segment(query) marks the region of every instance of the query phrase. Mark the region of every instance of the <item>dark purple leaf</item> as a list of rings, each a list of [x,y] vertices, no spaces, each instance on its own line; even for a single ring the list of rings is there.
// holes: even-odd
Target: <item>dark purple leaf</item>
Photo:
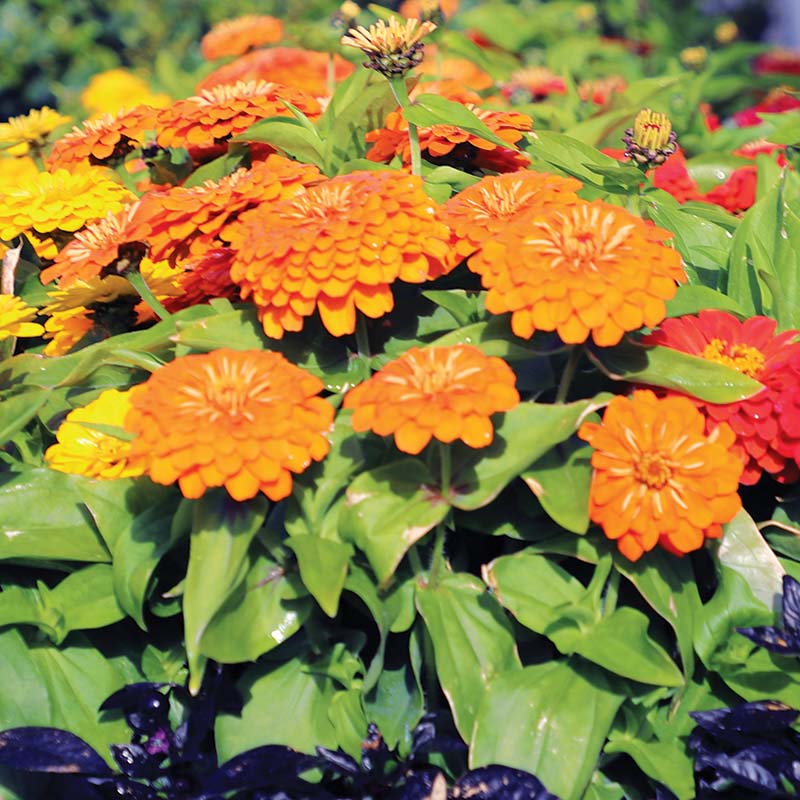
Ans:
[[[235,790],[252,789],[282,788],[287,789],[295,785],[308,785],[298,778],[299,774],[317,765],[320,761],[315,757],[300,753],[282,745],[267,745],[249,750],[228,761],[211,774],[203,784],[202,788],[205,793],[223,793]]]
[[[0,735],[0,765],[8,766],[30,772],[65,773],[100,776],[111,775],[111,770],[102,757],[83,740],[71,733],[59,729],[40,727],[21,727],[3,731]]]
[[[111,745],[111,751],[114,759],[123,774],[132,778],[144,778],[152,780],[160,773],[160,764],[164,760],[163,756],[152,756],[143,745],[127,744],[125,745]]]
[[[782,615],[783,624],[788,634],[794,637],[800,636],[800,582],[788,575],[783,575],[783,592]]]
[[[557,796],[547,791],[542,783],[534,776],[524,771],[499,765],[491,765],[467,772],[453,787],[451,795],[455,798],[469,798],[469,800],[558,800]]]
[[[669,789],[659,783],[656,787],[656,795],[655,800],[679,800]]]
[[[438,734],[436,724],[438,717],[434,714],[426,714],[415,728],[413,732],[410,759],[412,761],[416,760],[422,756],[432,752],[444,754],[445,753],[465,751],[467,747],[462,740],[455,735],[445,734]]]
[[[777,791],[779,784],[776,776],[758,763],[722,754],[700,756],[697,760],[695,768],[700,771],[710,768],[721,778],[733,781],[738,785],[748,789],[760,791],[773,792]]]
[[[770,700],[742,704],[732,709],[718,709],[701,712],[689,712],[691,716],[699,726],[717,735],[723,735],[727,732],[762,734],[786,729],[796,720],[800,712],[781,702]]]
[[[87,779],[103,789],[103,797],[124,800],[158,800],[159,796],[157,792],[150,787],[127,778],[114,778],[110,779]],[[69,799],[72,800],[72,794]]]
[[[240,716],[242,708],[242,698],[229,677],[229,673],[222,665],[215,662],[208,662],[200,691],[197,696],[190,700],[190,710],[182,749],[185,757],[191,759],[200,751],[206,738],[212,731],[217,714],[223,713]]]
[[[333,751],[321,746],[316,746],[316,753],[326,762],[326,766],[331,765],[337,769],[341,774],[355,775],[361,772],[359,764],[353,758],[341,751]]]
[[[361,750],[361,769],[366,772],[378,772],[383,773],[386,764],[391,757],[391,754],[376,723],[368,723],[367,736],[362,743]]]
[[[169,684],[144,682],[130,684],[114,693],[106,699],[100,707],[101,711],[114,710],[118,709],[122,711],[128,724],[135,733],[141,736],[148,736],[159,730],[169,729],[169,697],[158,690]]]
[[[137,708],[150,699],[154,692],[161,697],[165,697],[158,691],[164,687],[173,685],[165,683],[140,682],[127,685],[110,695],[101,705],[99,709],[101,711],[116,709],[127,710]]]
[[[759,646],[780,655],[800,655],[800,637],[793,635],[782,629],[768,626],[757,626],[759,627],[740,628],[736,629],[738,633],[746,637]]]
[[[429,770],[416,770],[406,775],[398,791],[392,794],[392,800],[426,800],[435,798],[434,783],[438,781],[438,787],[444,790],[443,798],[436,798],[436,800],[445,800],[447,796],[447,783],[442,772],[435,769]]]

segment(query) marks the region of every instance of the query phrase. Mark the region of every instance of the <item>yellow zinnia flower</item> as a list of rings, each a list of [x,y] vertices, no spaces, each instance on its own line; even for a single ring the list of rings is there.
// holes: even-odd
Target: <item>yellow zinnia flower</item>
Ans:
[[[43,326],[32,321],[38,313],[37,309],[29,307],[22,299],[14,295],[2,294],[0,298],[0,341],[13,337],[36,337],[42,335],[44,331]]]
[[[69,118],[46,106],[40,109],[32,109],[28,114],[9,118],[6,123],[0,123],[0,149],[6,149],[10,155],[19,156],[27,155],[30,150],[41,150],[45,145],[50,134],[56,128],[72,120]]]

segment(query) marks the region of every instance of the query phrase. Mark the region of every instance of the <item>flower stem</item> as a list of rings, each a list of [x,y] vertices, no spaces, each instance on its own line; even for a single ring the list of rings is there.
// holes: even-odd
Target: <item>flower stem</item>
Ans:
[[[431,589],[437,585],[445,568],[444,549],[446,534],[447,519],[437,524],[428,582]],[[441,441],[439,445],[440,461],[440,491],[443,500],[449,496],[452,470],[451,453],[449,446]]]
[[[417,176],[421,176],[421,154],[417,126],[413,123],[407,120],[411,162],[411,173]],[[390,86],[393,94],[399,106],[403,109],[408,108],[411,104],[408,94],[404,78],[403,77],[389,79]]]
[[[163,306],[150,289],[141,273],[136,270],[133,270],[125,274],[125,276],[138,293],[142,299],[161,320],[167,320],[171,318],[171,314]]]
[[[619,590],[620,574],[616,568],[612,568],[605,588],[603,608],[603,616],[606,617],[610,616],[616,608]]]
[[[326,81],[328,97],[332,97],[336,88],[335,69],[334,54],[329,51],[328,56],[326,74]]]
[[[368,365],[371,359],[371,354],[366,319],[362,313],[357,312],[357,318],[355,335],[356,337],[356,345],[358,354]]]
[[[583,354],[583,345],[576,345],[571,349],[559,383],[555,399],[555,403],[560,404],[565,402],[578,365]]]

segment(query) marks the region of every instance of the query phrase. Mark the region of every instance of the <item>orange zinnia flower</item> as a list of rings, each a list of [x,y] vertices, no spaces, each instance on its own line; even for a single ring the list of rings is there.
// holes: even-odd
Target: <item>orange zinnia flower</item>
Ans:
[[[449,230],[441,221],[437,205],[426,195],[420,178],[396,171],[364,171],[340,176],[313,186],[297,197],[277,204],[265,204],[247,214],[237,227],[234,246],[238,251],[231,270],[231,278],[242,287],[242,298],[253,297],[266,335],[280,339],[285,331],[300,331],[305,318],[318,309],[324,326],[336,337],[355,331],[356,309],[374,319],[393,310],[392,284],[396,279],[419,284],[431,277],[431,267],[446,256]]]
[[[199,95],[178,101],[159,114],[157,143],[163,147],[210,147],[221,144],[230,137],[241,133],[258,120],[281,115],[291,117],[291,113],[283,101],[288,101],[309,117],[314,118],[320,114],[321,108],[315,99],[303,92],[280,84],[252,80],[217,86],[202,91]]]
[[[240,81],[266,80],[292,87],[313,97],[322,97],[328,95],[327,72],[330,59],[327,53],[288,47],[274,47],[264,50],[257,50],[242,56],[231,63],[222,66],[204,78],[197,86],[197,91],[201,92],[225,84],[230,84]],[[335,54],[333,60],[334,77],[337,82],[345,79],[355,69],[354,65]]]
[[[431,76],[440,79],[454,79],[473,90],[479,92],[494,86],[494,80],[490,74],[480,68],[472,61],[466,58],[441,56],[438,46],[433,43],[426,46],[424,59],[415,72],[419,75]]]
[[[664,346],[730,366],[764,384],[764,389],[745,400],[723,404],[714,404],[692,399],[705,416],[708,431],[722,421],[730,425],[737,437],[734,450],[745,466],[740,482],[750,485],[757,483],[764,471],[782,483],[796,481],[800,475],[800,400],[797,395],[800,381],[800,331],[788,330],[776,335],[776,321],[763,316],[754,316],[742,322],[731,314],[716,310],[705,310],[698,314],[665,320],[658,330],[643,339],[644,343]]]
[[[493,426],[490,418],[493,414],[510,410],[521,400],[515,386],[516,378],[510,367],[500,358],[487,356],[473,345],[460,345],[420,348],[412,347],[399,358],[387,364],[369,379],[350,390],[345,396],[343,408],[353,408],[352,427],[359,432],[370,430],[383,437],[393,434],[397,448],[405,453],[418,454],[433,437],[446,444],[459,439],[470,447],[478,448],[490,445],[493,440]]]
[[[592,463],[594,469],[590,491],[590,518],[602,527],[607,538],[617,541],[620,552],[633,562],[659,544],[676,555],[698,550],[707,538],[720,538],[723,524],[729,522],[742,507],[737,490],[742,464],[732,451],[735,435],[727,424],[721,423],[709,433],[705,433],[705,419],[688,398],[675,396],[659,399],[650,390],[639,390],[630,398],[619,396],[612,399],[605,411],[602,424],[585,422],[577,434],[593,446]]]
[[[420,149],[423,157],[431,163],[497,171],[498,164],[503,171],[513,171],[524,168],[529,162],[528,156],[512,148],[523,138],[525,132],[532,130],[533,123],[530,116],[516,112],[498,111],[482,109],[466,104],[487,127],[500,138],[508,142],[510,148],[503,148],[453,125],[439,124],[418,129]],[[366,141],[374,144],[366,154],[367,159],[377,162],[387,163],[400,154],[405,165],[410,164],[411,156],[407,122],[399,109],[388,114],[383,128],[368,132],[365,137]]]
[[[56,256],[53,264],[40,272],[40,279],[44,285],[59,277],[62,288],[67,288],[78,279],[87,280],[109,274],[122,272],[129,268],[136,268],[147,253],[146,241],[151,228],[136,215],[141,202],[136,202],[116,212],[110,212],[103,218],[91,222],[82,230],[77,232],[72,240]]]
[[[116,115],[104,114],[95,119],[85,121],[81,128],[75,127],[55,143],[48,159],[48,169],[63,168],[71,171],[88,163],[94,165],[102,165],[107,162],[121,160],[141,143],[144,131],[154,128],[157,110],[148,106],[139,106],[129,111],[122,111]]]
[[[452,233],[453,257],[456,263],[476,252],[484,242],[493,238],[521,217],[536,213],[551,207],[573,205],[580,202],[576,192],[582,185],[578,180],[529,170],[520,171],[494,176],[487,176],[453,196],[443,207],[443,216]]]
[[[666,316],[665,301],[674,297],[677,282],[686,279],[679,254],[662,243],[673,234],[653,226],[616,206],[596,201],[551,210],[539,216],[508,227],[494,239],[485,242],[479,252],[468,261],[469,268],[480,275],[484,287],[488,289],[486,308],[492,313],[512,312],[511,326],[517,336],[529,339],[536,330],[555,331],[568,344],[583,343],[591,335],[597,346],[617,345],[625,332],[656,325]]]
[[[180,186],[158,191],[152,191],[143,196],[139,216],[151,229],[149,240],[152,257],[157,260],[168,259],[173,263],[189,256],[197,258],[212,248],[219,247],[219,240],[226,228],[242,211],[262,203],[269,203],[295,196],[306,186],[322,180],[323,176],[316,167],[293,161],[272,153],[264,162],[256,162],[250,170],[243,168],[217,181],[206,181],[201,185],[188,188]]]
[[[240,56],[255,47],[280,41],[283,36],[283,23],[273,16],[249,14],[234,19],[224,20],[216,24],[201,40],[200,47],[203,57],[210,60],[231,56]]]
[[[324,435],[331,427],[334,415],[333,406],[318,396],[323,382],[287,361],[280,353],[265,351],[222,350],[180,357],[154,372],[147,381],[131,390],[131,409],[125,420],[125,428],[134,433],[130,454],[132,462],[140,460],[153,482],[167,485],[177,481],[185,498],[200,498],[208,488],[224,486],[234,500],[248,500],[260,491],[274,501],[287,497],[292,491],[292,473],[298,474],[327,454],[330,445]]]
[[[240,300],[240,288],[230,278],[230,269],[236,251],[228,247],[218,247],[210,249],[198,258],[190,259],[182,263],[183,272],[178,278],[179,292],[165,301],[164,305],[170,312],[204,303],[213,298],[226,298],[232,301]]]

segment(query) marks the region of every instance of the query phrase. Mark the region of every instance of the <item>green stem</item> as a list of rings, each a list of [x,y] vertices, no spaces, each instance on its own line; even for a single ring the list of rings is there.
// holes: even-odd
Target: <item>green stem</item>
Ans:
[[[444,546],[445,544],[447,519],[436,525],[435,537],[428,583],[430,587],[436,587],[445,568]],[[440,464],[440,490],[442,498],[447,498],[449,495],[452,472],[451,452],[448,444],[439,442]]]
[[[142,299],[161,320],[167,320],[171,318],[171,314],[163,306],[150,289],[141,273],[136,270],[133,270],[125,275],[125,276],[131,284],[137,291]]]
[[[449,445],[439,441],[440,467],[440,480],[441,494],[444,498],[449,495],[452,469],[451,454]]]
[[[362,360],[369,364],[371,360],[371,353],[367,325],[365,316],[360,312],[356,312],[357,316],[355,336],[356,336],[356,345],[358,354]]]
[[[417,126],[413,123],[407,120],[410,149],[411,163],[411,173],[417,176],[421,176],[421,154]],[[404,109],[411,105],[404,77],[389,79],[390,86],[395,99],[400,107]]]
[[[583,354],[583,345],[575,345],[571,349],[559,383],[555,399],[555,404],[560,404],[565,402],[578,365]]]
[[[36,144],[31,144],[29,147],[29,152],[28,154],[34,162],[40,172],[46,172],[47,168],[44,161],[42,148]]]
[[[329,51],[326,72],[326,80],[328,97],[332,97],[334,93],[336,85],[334,54]]]
[[[608,581],[605,588],[603,611],[603,616],[606,617],[610,616],[616,608],[619,590],[620,578],[620,573],[616,568],[612,568]]]
[[[409,562],[414,574],[417,579],[425,572],[418,552],[415,545],[408,550]]]

